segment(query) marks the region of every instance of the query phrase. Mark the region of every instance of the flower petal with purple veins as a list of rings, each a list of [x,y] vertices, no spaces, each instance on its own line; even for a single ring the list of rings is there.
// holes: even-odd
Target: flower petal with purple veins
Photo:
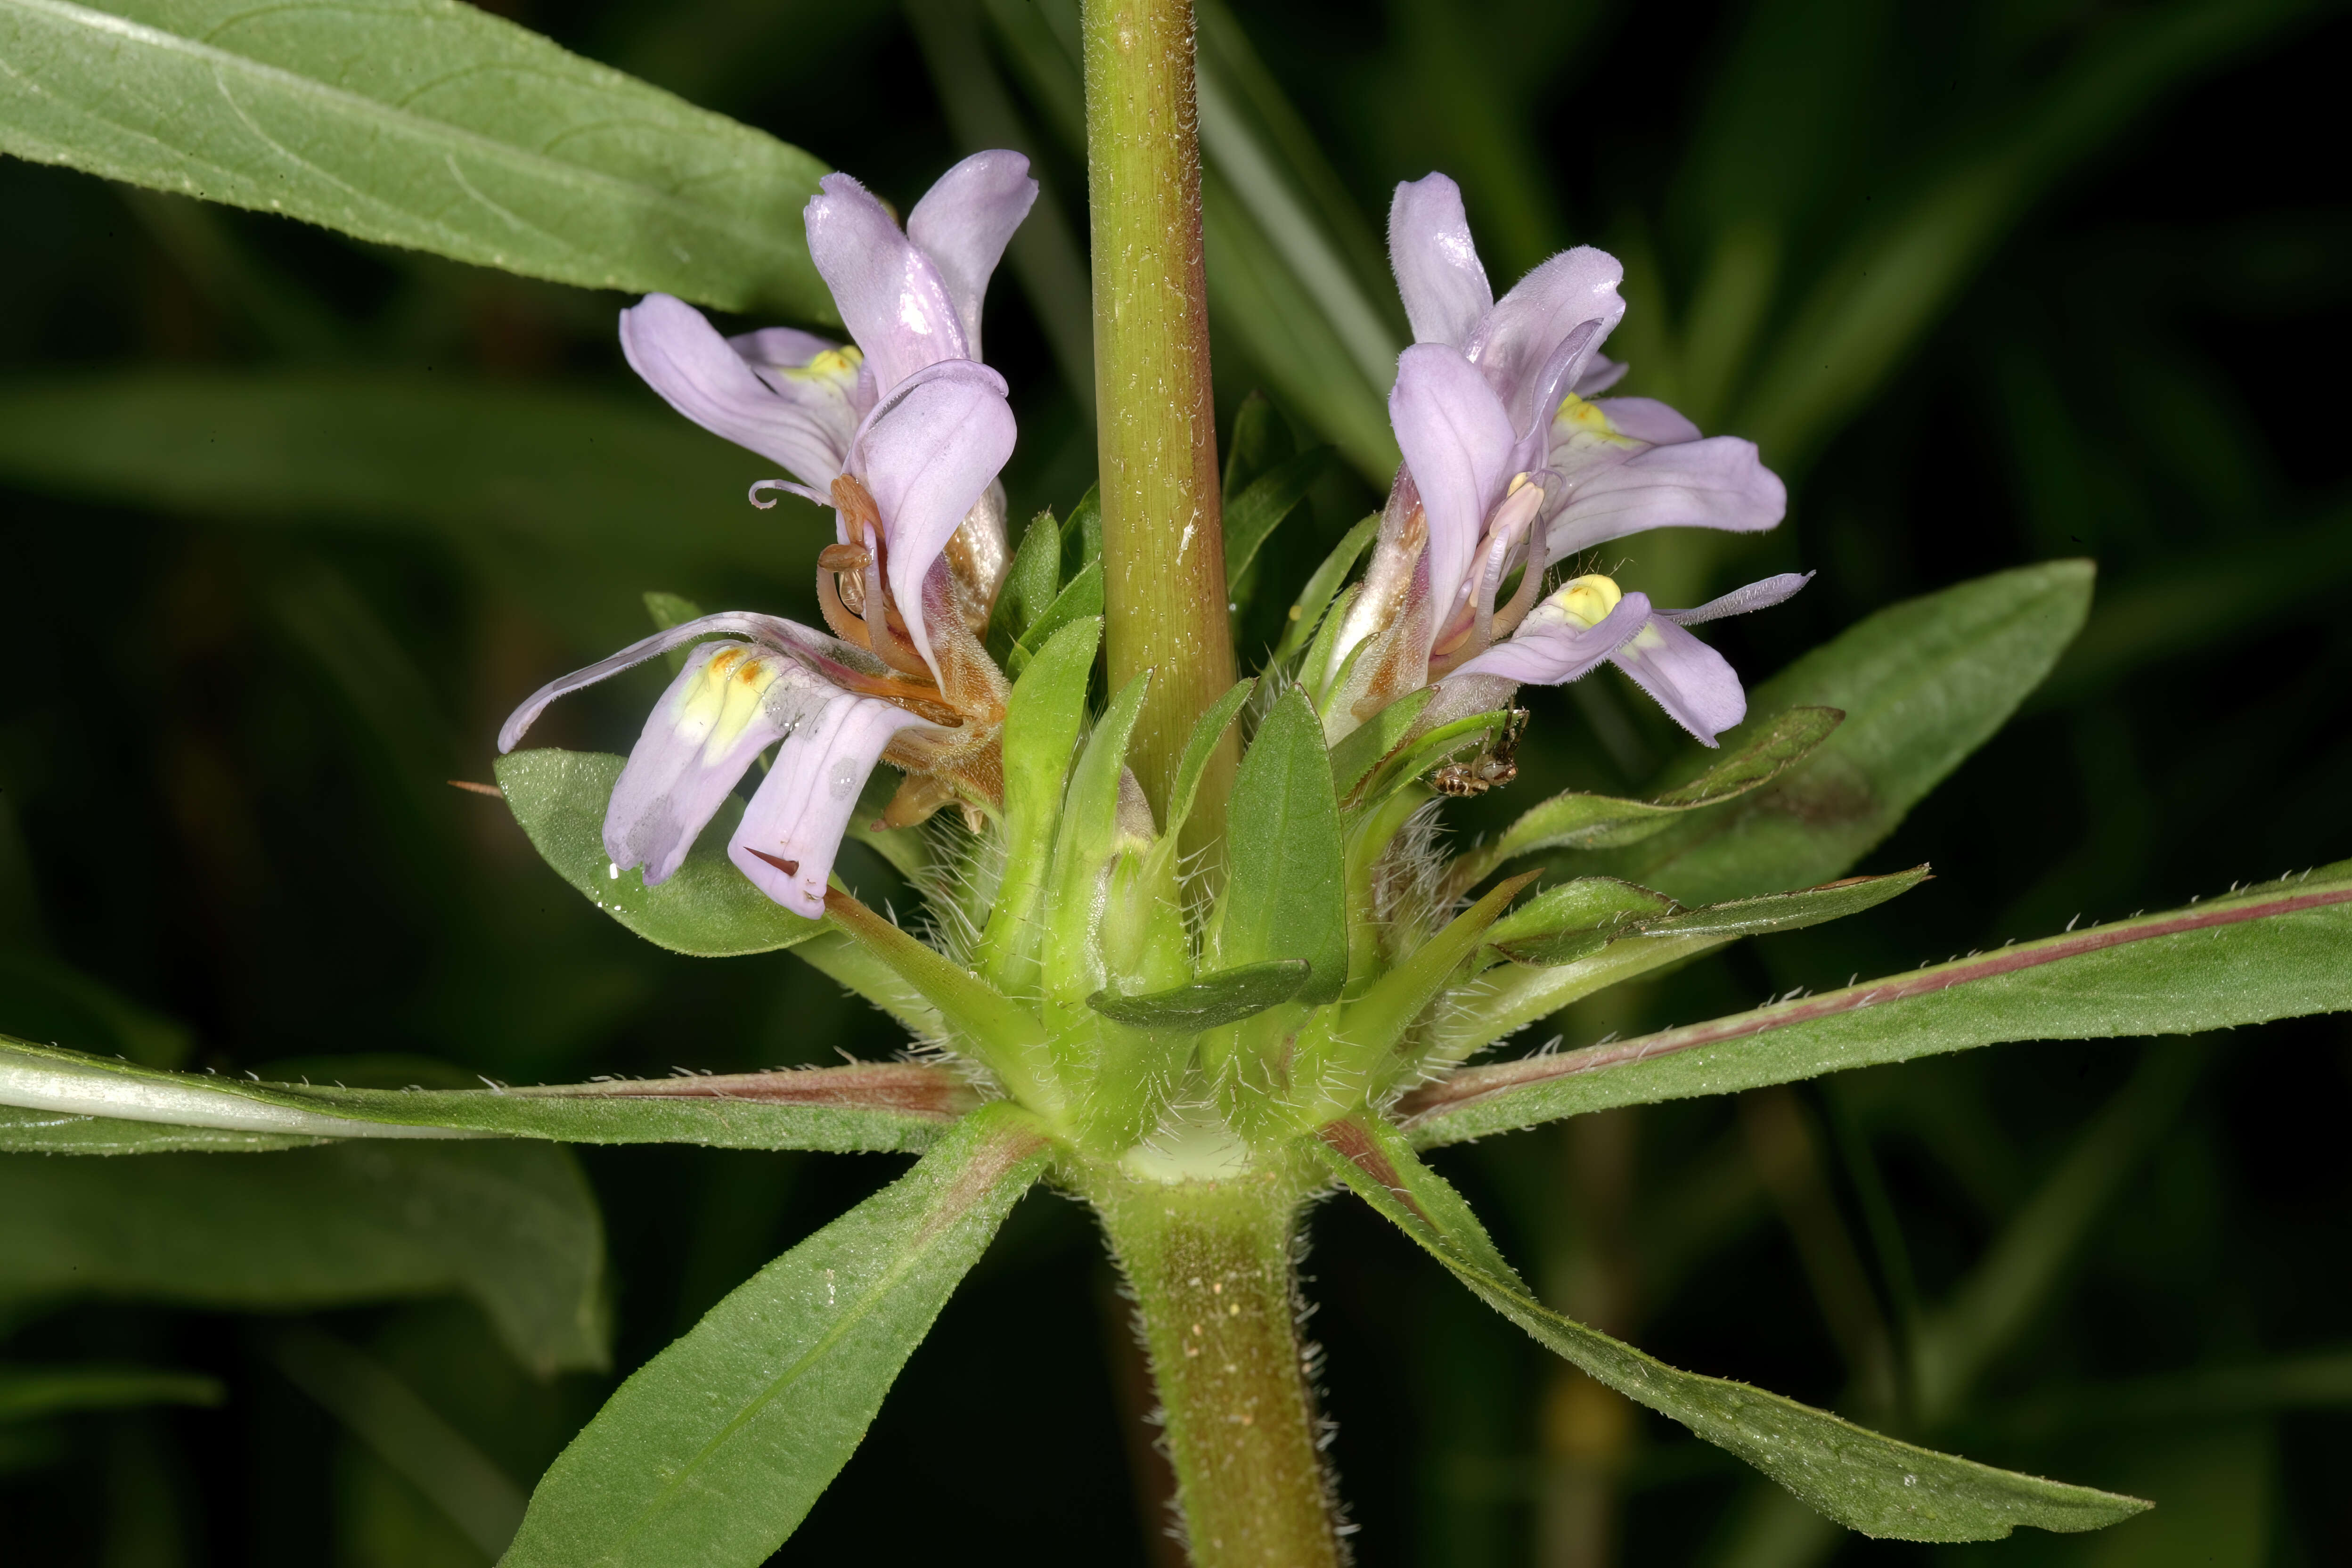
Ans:
[[[1391,424],[1428,524],[1426,549],[1431,600],[1439,626],[1451,618],[1491,511],[1513,475],[1515,432],[1503,405],[1476,370],[1453,348],[1426,342],[1404,350],[1390,400]]]
[[[883,205],[852,177],[837,174],[823,177],[821,194],[806,204],[805,225],[812,260],[829,287],[846,327],[866,357],[881,398],[919,370],[941,361],[971,357],[964,326],[937,264],[898,228]]]
[[[1579,247],[1541,263],[1498,301],[1476,330],[1465,352],[1506,405],[1514,430],[1527,430],[1538,415],[1536,382],[1564,339],[1588,321],[1601,323],[1586,346],[1593,353],[1622,317],[1625,305],[1618,291],[1623,270],[1615,258],[1591,247]],[[1571,386],[1583,377],[1580,364],[1566,383]]]
[[[1663,709],[1704,745],[1715,747],[1718,733],[1738,724],[1746,716],[1746,698],[1737,673],[1721,655],[1674,622],[1655,616],[1609,658],[1657,701]]]
[[[933,366],[877,405],[853,444],[852,466],[874,498],[885,529],[890,593],[918,652],[929,662],[932,656],[924,621],[922,584],[950,541],[1011,455],[1017,434],[1000,376],[973,362],[950,362]]]
[[[899,730],[925,722],[887,702],[836,692],[818,704],[785,739],[772,768],[755,794],[728,847],[730,858],[771,900],[808,918],[822,918],[827,878],[860,795],[884,748]]]
[[[971,359],[982,355],[982,307],[988,284],[1013,234],[1029,213],[1038,195],[1038,183],[1029,175],[1029,161],[1018,152],[997,150],[973,153],[942,174],[908,216],[907,234],[934,262],[959,316]]]
[[[1703,527],[1733,531],[1759,531],[1776,526],[1785,513],[1786,491],[1780,479],[1761,465],[1754,443],[1734,437],[1715,437],[1648,448],[1570,474],[1570,493],[1549,526],[1549,552],[1559,560],[1604,542],[1645,530],[1666,527]]]
[[[788,733],[833,690],[787,654],[728,640],[698,647],[653,709],[609,799],[603,842],[616,868],[642,868],[646,886],[657,886],[676,872],[695,839],[761,751]]]
[[[736,344],[724,338],[696,309],[668,295],[654,294],[620,313],[620,337],[626,363],[671,406],[706,429],[782,464],[804,482],[823,489],[840,472],[842,458],[856,419],[849,393],[855,383],[855,363],[822,340],[812,340],[846,366],[847,379],[827,373],[805,378],[798,391],[783,378],[771,379],[759,374]]]
[[[1459,188],[1449,177],[1434,173],[1419,181],[1398,184],[1388,220],[1390,258],[1414,341],[1465,349],[1494,302],[1491,287],[1470,233]]]

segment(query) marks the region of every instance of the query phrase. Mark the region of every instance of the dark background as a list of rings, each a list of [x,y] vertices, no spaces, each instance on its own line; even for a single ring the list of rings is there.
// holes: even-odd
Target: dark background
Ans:
[[[1396,179],[1454,172],[1498,289],[1557,247],[1589,240],[1628,258],[1627,384],[1763,444],[1792,487],[1789,523],[1765,541],[1630,541],[1622,575],[1676,604],[1795,565],[1821,572],[1799,600],[1712,637],[1755,679],[1882,605],[2012,564],[2086,554],[2101,570],[2091,626],[2043,690],[1860,868],[1934,863],[1936,881],[1863,921],[1771,939],[1544,1025],[1573,1044],[2137,910],[2352,855],[2352,514],[2342,428],[2352,232],[2340,141],[2348,24],[2336,8],[1812,0],[1650,6],[1253,6],[1241,30],[1356,209],[1358,270]],[[454,448],[337,489],[290,449],[226,483],[192,461],[212,426],[123,418],[113,395],[170,371],[231,372],[375,424],[441,393],[584,393],[646,421],[669,417],[622,366],[611,327],[621,303],[12,162],[0,164],[0,406],[89,399],[86,464],[0,432],[11,659],[0,683],[0,1030],[114,1050],[138,1031],[58,978],[79,974],[152,1016],[151,1058],[230,1069],[295,1056],[405,1052],[511,1081],[769,1066],[893,1050],[895,1033],[786,955],[710,963],[638,944],[560,885],[498,807],[442,783],[486,776],[497,721],[538,683],[640,633],[642,590],[806,615],[814,514],[737,515],[760,459],[682,435],[685,478],[635,536],[562,526],[583,476],[530,468],[551,445],[518,425],[506,494]],[[1599,1116],[1441,1156],[1549,1301],[1686,1367],[1750,1381],[2003,1464],[2156,1498],[2158,1512],[2100,1536],[1953,1548],[1974,1561],[2277,1565],[2352,1562],[2351,1033],[2323,1017],[2190,1043],[2016,1046],[1744,1097]],[[1937,1552],[1816,1531],[1728,1458],[1584,1383],[1465,1296],[1359,1207],[1318,1214],[1309,1272],[1337,1461],[1363,1563],[1907,1563]],[[1142,1562],[1167,1550],[1129,1476],[1142,1398],[1099,1244],[1080,1208],[1043,1193],[1026,1200],[892,1394],[866,1445],[778,1560]],[[68,1563],[458,1563],[482,1561],[436,1507],[276,1370],[278,1320],[113,1302],[0,1302],[6,1360],[132,1359],[224,1378],[225,1406],[0,1424],[0,1516],[11,1561]],[[779,134],[907,206],[962,151],[907,16],[887,6],[694,1],[508,9],[572,47]],[[621,1372],[643,1362],[764,1260],[893,1176],[901,1161],[629,1148],[581,1152],[609,1226]],[[321,1315],[526,1489],[611,1383],[530,1380],[467,1306],[432,1300]],[[2009,180],[1981,224],[1928,248],[1953,278],[1836,353],[1871,363],[1837,405],[1798,410],[1774,392],[1874,227],[1972,171]],[[1537,698],[1521,782],[1470,827],[1564,785],[1634,789],[1675,750],[1669,725],[1609,674]],[[1024,422],[1013,511],[1069,505],[1091,478],[1091,435],[1021,286],[994,290],[987,338]],[[1262,330],[1218,300],[1222,414],[1265,384],[1302,446],[1323,436]],[[940,5],[918,15],[975,28],[1075,232],[1083,176],[989,18]],[[1984,1373],[1934,1419],[1913,1404],[1917,1321],[1979,1326]],[[1368,478],[1336,465],[1266,567],[1300,573],[1378,498]],[[625,751],[654,679],[640,675],[557,709],[545,742]],[[501,532],[541,496],[554,522]]]

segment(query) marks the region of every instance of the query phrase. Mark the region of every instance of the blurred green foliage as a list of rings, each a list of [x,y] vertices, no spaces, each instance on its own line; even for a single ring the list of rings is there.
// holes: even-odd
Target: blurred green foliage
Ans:
[[[2352,498],[2339,429],[2352,222],[2330,111],[2352,30],[2338,8],[2247,0],[2000,0],[1958,7],[1804,0],[1689,7],[1317,2],[1204,12],[1202,108],[1216,372],[1227,419],[1261,386],[1250,463],[1307,495],[1238,583],[1245,658],[1277,642],[1294,588],[1378,499],[1386,356],[1403,340],[1378,243],[1390,185],[1439,167],[1457,176],[1498,284],[1564,243],[1602,243],[1628,262],[1627,387],[1759,441],[1793,486],[1790,523],[1763,540],[1664,537],[1605,565],[1672,604],[1777,569],[1819,568],[1806,595],[1716,639],[1757,681],[1883,605],[2011,565],[2088,555],[2101,573],[2088,625],[2022,715],[1919,805],[1862,869],[1934,864],[1935,881],[1862,920],[1776,936],[1589,1001],[1542,1029],[1580,1045],[2352,855]],[[889,1052],[899,1034],[789,954],[695,961],[637,942],[564,887],[499,807],[445,784],[485,780],[497,721],[539,682],[643,630],[646,591],[808,616],[818,513],[740,503],[764,464],[677,421],[620,365],[611,296],[538,284],[16,162],[0,164],[0,478],[16,657],[0,685],[0,1030],[180,1067],[405,1052],[504,1081],[760,1067]],[[2105,1534],[1967,1548],[2014,1563],[2319,1564],[2352,1551],[2347,1256],[2352,1034],[2326,1017],[2184,1046],[2024,1047],[1576,1121],[1436,1155],[1549,1305],[1699,1372],[1737,1376],[1979,1458],[2153,1497],[2158,1511]],[[562,1364],[593,1363],[609,1308],[614,1371],[541,1378],[488,1268],[206,1300],[0,1282],[0,1510],[12,1561],[135,1564],[487,1563],[538,1473],[625,1372],[901,1164],[652,1147],[583,1153],[606,1233],[541,1237],[573,1273]],[[1706,1447],[1644,1417],[1490,1320],[1371,1215],[1330,1207],[1313,1262],[1339,1466],[1369,1564],[1866,1563],[1927,1554],[1837,1535]],[[1012,515],[1071,507],[1093,470],[1068,4],[947,0],[888,5],[612,3],[499,9],[571,47],[772,132],[905,205],[962,151],[1011,142],[1033,153],[1048,188],[994,297],[988,339],[1023,420]],[[785,1557],[859,1549],[878,1513],[909,1558],[1165,1562],[1139,1377],[1096,1239],[1070,1205],[1023,1204]],[[1676,738],[1609,674],[1538,697],[1518,783],[1468,814],[1489,834],[1552,789],[1642,794]],[[658,675],[643,672],[551,713],[547,743],[623,749]],[[111,1162],[109,1181],[173,1185],[175,1162],[316,1160],[310,1152]],[[899,886],[881,855],[853,846],[844,873],[871,897]],[[7,1155],[11,1194],[66,1180],[68,1162]],[[573,1191],[569,1156],[531,1149],[530,1192]],[[988,1408],[989,1443],[947,1450],[948,1413]]]

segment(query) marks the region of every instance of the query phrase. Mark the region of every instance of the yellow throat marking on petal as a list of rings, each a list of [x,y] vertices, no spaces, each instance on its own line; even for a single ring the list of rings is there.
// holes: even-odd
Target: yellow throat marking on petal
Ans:
[[[1611,577],[1601,574],[1590,574],[1569,581],[1551,595],[1549,602],[1581,627],[1589,628],[1605,618],[1622,599],[1622,592]]]
[[[674,732],[688,742],[701,742],[706,762],[715,763],[739,741],[752,720],[760,713],[766,692],[782,672],[782,658],[740,646],[723,647],[703,664],[695,681],[680,693],[673,718]]]
[[[778,374],[788,379],[798,380],[854,381],[862,363],[863,353],[854,345],[845,345],[840,348],[821,351],[803,365],[781,367]]]
[[[1643,443],[1620,432],[1598,405],[1570,392],[1563,399],[1553,419],[1553,438],[1557,441],[1578,437],[1624,447],[1639,447]]]

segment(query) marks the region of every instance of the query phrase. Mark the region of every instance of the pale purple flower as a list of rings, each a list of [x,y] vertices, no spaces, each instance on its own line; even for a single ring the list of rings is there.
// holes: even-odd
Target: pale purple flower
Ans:
[[[1472,242],[1457,186],[1441,174],[1399,186],[1391,214],[1391,258],[1416,342],[1402,354],[1390,405],[1402,459],[1367,578],[1343,620],[1328,666],[1307,676],[1331,684],[1326,727],[1335,739],[1402,694],[1437,679],[1446,689],[1422,722],[1460,715],[1474,692],[1508,700],[1510,685],[1569,681],[1612,658],[1698,737],[1711,742],[1722,714],[1744,708],[1736,677],[1668,615],[1621,592],[1606,578],[1580,579],[1601,589],[1541,600],[1546,568],[1597,543],[1651,528],[1682,525],[1748,531],[1773,527],[1785,511],[1785,490],[1746,440],[1706,437],[1674,410],[1649,399],[1596,397],[1624,373],[1598,351],[1622,315],[1622,267],[1604,252],[1580,247],[1544,262],[1496,301]],[[1514,572],[1520,583],[1507,603],[1497,601]]]
[[[791,468],[800,482],[767,481],[835,508],[837,542],[819,559],[819,595],[834,636],[779,617],[730,611],[676,626],[541,689],[506,722],[499,745],[509,752],[552,700],[702,638],[649,716],[609,801],[603,838],[614,873],[639,868],[648,887],[666,881],[761,752],[779,749],[729,843],[730,858],[773,900],[817,918],[838,846],[874,765],[886,757],[922,780],[921,801],[990,799],[1007,685],[978,641],[997,582],[970,537],[1016,438],[1003,380],[976,360],[981,300],[989,275],[1035,191],[1017,153],[985,153],[960,163],[918,205],[903,235],[877,201],[845,175],[829,175],[807,211],[811,247],[860,347],[848,350],[782,328],[726,341],[691,307],[658,295],[623,314],[623,342],[632,364],[682,413]],[[994,508],[1001,562],[1002,500]]]
[[[848,462],[849,445],[862,421],[896,389],[933,365],[980,360],[982,304],[991,275],[1038,193],[1023,154],[1002,150],[978,153],[950,168],[913,208],[903,234],[882,203],[847,174],[826,174],[804,215],[812,259],[831,290],[854,342],[848,346],[785,327],[724,338],[698,310],[669,296],[655,293],[621,314],[621,341],[627,362],[673,407],[716,434],[776,461],[822,503]],[[959,574],[975,585],[963,597],[992,596],[1008,562],[1001,487],[986,489],[959,549]]]
[[[1623,272],[1616,259],[1592,247],[1578,247],[1540,264],[1499,300],[1495,300],[1469,232],[1459,188],[1444,174],[1400,185],[1391,208],[1391,258],[1416,344],[1444,344],[1478,370],[1511,433],[1525,471],[1548,468],[1544,552],[1552,561],[1631,532],[1668,526],[1698,526],[1748,532],[1774,527],[1785,511],[1785,487],[1760,464],[1754,444],[1733,437],[1708,438],[1675,412],[1650,399],[1593,399],[1625,373],[1598,352],[1626,308],[1617,290]]]

